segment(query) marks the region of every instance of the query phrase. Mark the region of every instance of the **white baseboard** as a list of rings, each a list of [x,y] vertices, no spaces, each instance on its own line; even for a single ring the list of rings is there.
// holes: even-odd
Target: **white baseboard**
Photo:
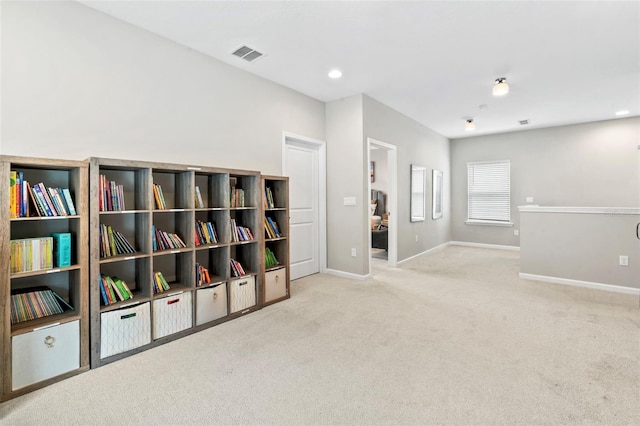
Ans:
[[[417,254],[410,257],[397,262],[398,266],[404,263],[421,256],[424,255],[433,253],[442,250],[449,245],[450,245],[450,242],[447,242],[440,245],[427,250],[423,252]]]
[[[563,278],[545,276],[525,273],[519,273],[519,277],[523,279],[546,282],[556,284],[567,285],[588,288],[606,291],[640,296],[640,289],[615,285],[576,280]]]
[[[474,247],[494,249],[509,250],[516,251],[520,251],[520,247],[518,246],[497,245],[493,244],[476,243],[470,242],[451,241],[450,244],[453,245],[461,246]]]
[[[327,268],[324,272],[324,273],[341,277],[346,278],[358,280],[365,280],[371,277],[370,274],[364,275],[362,275],[351,273],[346,272]]]

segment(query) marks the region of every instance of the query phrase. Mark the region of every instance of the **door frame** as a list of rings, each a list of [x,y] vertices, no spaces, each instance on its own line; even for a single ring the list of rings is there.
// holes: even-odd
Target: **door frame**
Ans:
[[[368,137],[367,138],[367,156],[366,169],[367,193],[363,199],[370,200],[371,188],[371,182],[368,171],[371,158],[371,147],[374,146],[387,151],[387,168],[389,185],[387,197],[388,210],[391,214],[389,216],[388,249],[388,265],[392,267],[396,267],[398,263],[397,245],[398,227],[398,211],[397,164],[397,146]],[[370,221],[366,220],[366,226],[368,237],[369,269],[369,275],[371,275],[371,230]],[[371,218],[369,203],[364,203],[366,210],[366,217]]]
[[[319,258],[318,260],[320,273],[326,273],[327,267],[327,257],[326,252],[327,242],[326,233],[327,235],[326,222],[326,142],[324,141],[284,131],[282,134],[282,175],[287,177],[286,162],[286,151],[288,145],[301,145],[317,151],[318,155],[318,187],[319,191],[318,198],[319,219],[318,228],[318,252]]]

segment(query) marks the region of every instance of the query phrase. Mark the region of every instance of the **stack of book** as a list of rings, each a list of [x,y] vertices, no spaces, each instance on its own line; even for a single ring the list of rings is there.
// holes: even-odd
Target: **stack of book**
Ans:
[[[245,241],[250,241],[254,239],[250,228],[242,226],[237,224],[235,219],[231,219],[231,238],[232,242]]]
[[[152,236],[152,243],[154,251],[160,250],[164,250],[182,248],[186,247],[186,245],[179,235],[174,233],[170,233],[157,229],[153,227],[154,230]]]
[[[160,185],[154,183],[153,186],[154,197],[156,205],[156,209],[164,210],[167,208],[165,200],[162,189]]]
[[[196,285],[199,285],[198,286],[211,283],[210,275],[208,269],[198,263],[196,263]]]
[[[108,225],[100,224],[99,236],[100,244],[100,257],[102,258],[126,254],[131,254],[136,253],[136,251],[132,244],[129,243],[125,236]]]
[[[246,275],[246,274],[241,264],[237,261],[232,258],[230,260],[231,272],[233,277],[238,277]]]
[[[195,199],[195,208],[205,208],[201,194],[199,186],[195,186],[194,201]]]
[[[123,185],[119,185],[114,181],[109,181],[105,175],[99,175],[99,211],[122,211],[126,210],[125,205]]]
[[[30,208],[29,200],[31,196],[31,189],[28,182],[24,180],[23,172],[10,170],[10,189],[9,193],[10,201],[10,218],[27,217],[29,216]]]
[[[245,194],[243,189],[239,188],[232,187],[231,190],[231,208],[245,207]]]
[[[265,187],[265,199],[264,197],[265,203],[265,208],[270,209],[271,209],[275,208],[275,205],[272,191],[270,187]]]
[[[269,268],[270,267],[278,266],[280,264],[279,263],[274,253],[267,247],[265,249],[265,267]]]
[[[12,324],[62,313],[67,309],[73,310],[72,306],[56,293],[48,287],[39,286],[17,290],[12,290],[10,307]]]
[[[266,237],[271,239],[278,238],[282,237],[282,235],[275,220],[274,220],[268,216],[264,218],[264,225],[265,229]]]
[[[39,238],[33,238],[13,240],[10,241],[10,272],[15,273],[42,270],[53,268],[53,237],[41,237]]]
[[[100,281],[100,289],[103,305],[107,306],[120,301],[128,300],[133,298],[133,294],[126,282],[117,277],[113,277],[101,274]]]
[[[167,281],[161,272],[155,272],[154,274],[153,285],[154,294],[160,293],[166,291],[170,289],[170,287]]]
[[[210,222],[195,221],[195,235],[194,237],[196,246],[208,244],[214,244],[218,243],[218,238],[214,223]]]
[[[42,182],[32,186],[24,178],[23,172],[17,171],[10,171],[10,189],[9,193],[10,205],[10,217],[13,218],[31,216],[31,211],[35,212],[34,216],[75,216],[76,212],[72,197],[68,188],[46,188]]]

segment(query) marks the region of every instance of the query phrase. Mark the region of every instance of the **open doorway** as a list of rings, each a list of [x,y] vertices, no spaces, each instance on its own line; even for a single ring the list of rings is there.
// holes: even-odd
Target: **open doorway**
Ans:
[[[396,209],[397,203],[397,146],[370,138],[368,138],[368,162],[369,166],[368,193],[370,199],[368,229],[369,236],[370,268],[370,274],[373,265],[397,266],[397,213]]]

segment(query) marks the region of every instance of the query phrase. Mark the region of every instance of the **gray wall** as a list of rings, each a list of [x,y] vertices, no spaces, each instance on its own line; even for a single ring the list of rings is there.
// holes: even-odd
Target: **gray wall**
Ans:
[[[398,198],[398,211],[390,214],[398,214],[398,260],[400,261],[447,242],[451,240],[451,204],[450,191],[451,179],[449,149],[449,140],[410,118],[390,108],[370,97],[364,95],[364,126],[365,150],[367,137],[397,146]],[[423,222],[410,223],[410,164],[418,164],[427,168],[427,219]],[[443,219],[431,220],[432,201],[431,194],[431,173],[432,169],[439,169],[444,173],[443,198]]]
[[[453,222],[452,227],[452,240],[480,243],[519,246],[519,237],[513,235],[513,229],[519,229],[520,223],[517,206],[525,204],[525,197],[534,196],[534,204],[553,206],[640,207],[640,152],[637,147],[640,143],[640,117],[622,119],[559,127],[452,140],[451,145]],[[502,227],[466,225],[467,211],[467,196],[466,165],[469,161],[511,160],[511,215],[514,227]]]
[[[75,159],[97,156],[206,165],[256,170],[269,174],[281,174],[282,131],[286,131],[316,139],[324,140],[324,103],[200,54],[192,50],[73,2],[2,2],[2,110],[1,153],[5,154]]]
[[[640,288],[640,244],[635,235],[636,225],[640,219],[640,215],[619,214],[551,213],[547,212],[521,212],[522,222],[520,268],[521,273],[636,288]],[[619,255],[627,255],[629,266],[619,266]]]
[[[364,242],[367,235],[364,230],[365,220],[363,212],[364,205],[370,203],[369,196],[365,196],[364,168],[366,167],[363,155],[362,104],[362,95],[356,95],[348,98],[326,103],[327,172],[327,268],[359,275],[368,274],[368,241]],[[344,206],[344,197],[356,197],[356,206]],[[356,248],[356,257],[351,256],[351,248]]]

